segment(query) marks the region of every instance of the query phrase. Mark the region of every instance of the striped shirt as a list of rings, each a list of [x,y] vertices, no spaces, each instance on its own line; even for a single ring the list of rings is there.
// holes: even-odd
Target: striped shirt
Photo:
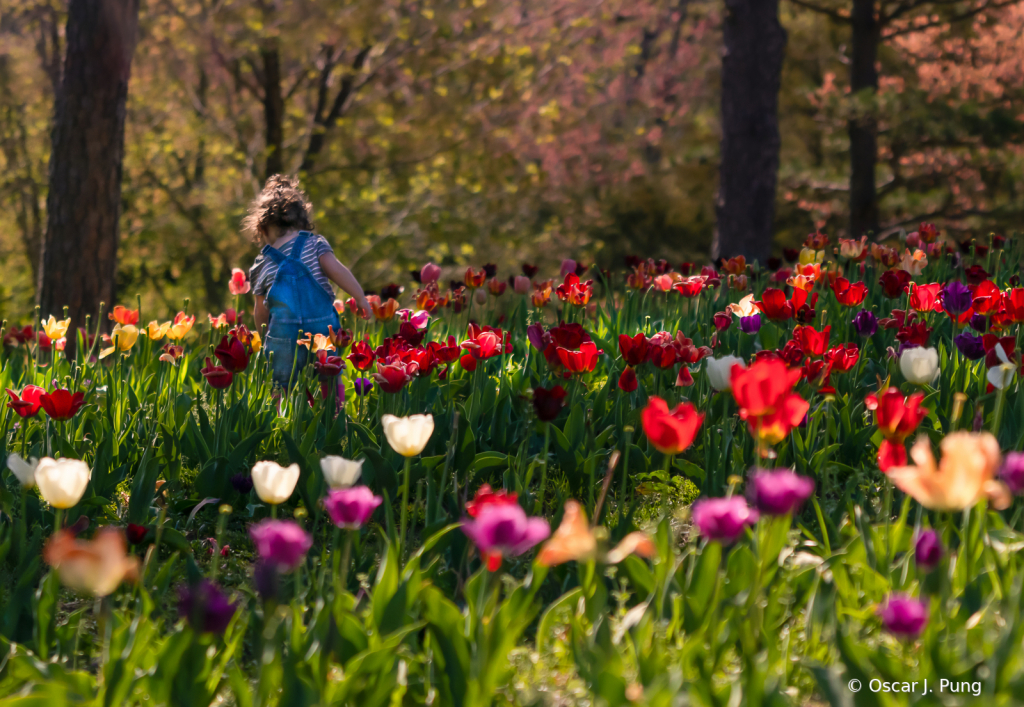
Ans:
[[[334,291],[328,278],[322,271],[319,260],[322,255],[329,253],[333,253],[333,249],[324,237],[319,235],[311,235],[306,240],[306,245],[302,254],[302,262],[310,271],[319,284],[330,294],[334,297]],[[270,258],[262,253],[256,259],[249,272],[249,279],[253,284],[253,295],[258,296],[266,296],[274,282],[279,266]],[[291,256],[294,245],[300,238],[296,237],[279,248],[284,255]]]

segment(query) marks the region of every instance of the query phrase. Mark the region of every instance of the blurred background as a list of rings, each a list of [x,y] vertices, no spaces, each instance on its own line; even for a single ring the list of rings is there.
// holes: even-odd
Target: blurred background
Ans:
[[[735,217],[714,255],[778,253],[818,228],[830,234],[891,238],[927,219],[954,240],[1018,228],[1024,206],[1021,142],[1024,137],[1024,5],[993,0],[462,0],[4,0],[0,25],[0,317],[26,321],[37,300],[53,312],[61,301],[111,298],[175,312],[187,295],[199,311],[225,307],[230,269],[249,267],[258,249],[239,232],[244,209],[270,173],[299,174],[314,203],[317,228],[371,291],[391,282],[410,285],[409,270],[431,260],[452,269],[498,262],[500,276],[513,274],[524,260],[554,269],[563,257],[617,267],[625,255],[707,262],[720,221]]]

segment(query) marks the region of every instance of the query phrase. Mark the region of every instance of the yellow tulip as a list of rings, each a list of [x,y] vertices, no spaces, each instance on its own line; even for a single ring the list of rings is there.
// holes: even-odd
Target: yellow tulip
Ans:
[[[139,335],[139,329],[133,325],[123,325],[117,324],[111,334],[111,340],[113,345],[108,348],[103,350],[100,354],[101,359],[108,356],[117,350],[126,353],[133,347],[137,340]]]
[[[189,333],[195,321],[195,316],[186,316],[183,312],[179,312],[175,317],[167,333],[167,337],[173,340],[180,340]]]
[[[253,353],[256,353],[260,351],[262,347],[262,341],[259,333],[253,330],[250,334],[249,344]]]
[[[164,337],[168,332],[172,325],[170,321],[160,324],[154,320],[149,323],[146,330],[147,336],[153,341],[158,341]]]
[[[799,258],[799,263],[802,265],[806,265],[818,263],[822,263],[824,259],[825,254],[823,250],[816,250],[805,247],[800,251]]]
[[[50,315],[49,319],[42,322],[42,327],[47,336],[54,341],[65,337],[67,333],[71,320],[70,319],[60,320],[56,320],[54,316]]]

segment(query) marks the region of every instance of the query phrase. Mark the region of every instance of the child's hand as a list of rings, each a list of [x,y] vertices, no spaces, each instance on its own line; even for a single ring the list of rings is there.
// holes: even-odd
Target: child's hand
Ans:
[[[359,297],[357,303],[359,316],[364,319],[369,319],[372,308],[368,300],[365,296]]]

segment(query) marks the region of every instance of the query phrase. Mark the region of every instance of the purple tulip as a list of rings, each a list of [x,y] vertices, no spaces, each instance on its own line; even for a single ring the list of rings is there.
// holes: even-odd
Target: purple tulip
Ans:
[[[560,269],[560,275],[563,279],[568,273],[575,273],[577,269],[577,264],[575,260],[571,259],[566,259],[562,261]]]
[[[368,378],[356,378],[353,382],[355,393],[359,396],[363,396],[369,393],[373,387],[373,381]]]
[[[744,532],[745,526],[755,524],[759,516],[757,511],[750,508],[742,497],[735,496],[728,498],[712,498],[700,500],[693,505],[692,518],[701,535],[710,540],[730,544],[736,541]]]
[[[889,597],[885,605],[879,606],[877,612],[886,630],[898,636],[915,637],[921,633],[928,622],[929,612],[928,605],[918,599],[904,595],[894,594]]]
[[[191,586],[184,586],[180,589],[178,609],[181,617],[185,618],[193,629],[199,632],[221,634],[226,630],[237,608],[236,604],[230,602],[222,590],[213,582],[205,578]]]
[[[375,495],[366,485],[348,488],[332,490],[324,501],[325,507],[332,520],[337,527],[351,530],[358,529],[365,525],[374,511],[382,502],[382,498]]]
[[[769,515],[786,515],[795,513],[814,492],[815,484],[812,479],[799,475],[788,469],[778,470],[759,470],[752,475],[752,501],[759,512]]]
[[[966,331],[954,337],[954,342],[958,350],[968,359],[974,361],[979,360],[985,357],[986,353],[983,343],[982,337],[975,336]]]
[[[988,329],[988,320],[984,315],[975,313],[969,321],[970,327],[980,333],[985,333]]]
[[[878,328],[878,323],[877,316],[872,312],[868,310],[862,310],[857,313],[853,319],[853,323],[859,336],[863,338],[869,337],[875,334]]]
[[[918,567],[926,571],[930,571],[936,568],[941,561],[944,555],[944,547],[940,537],[936,531],[930,529],[921,531],[915,543],[915,561]]]
[[[250,537],[256,545],[258,553],[262,559],[280,569],[288,570],[293,569],[301,563],[306,553],[312,545],[312,539],[297,523],[287,520],[265,520],[249,528]]]
[[[958,280],[952,280],[943,287],[941,294],[942,303],[943,307],[946,311],[956,315],[962,314],[971,308],[973,303],[973,296],[969,288],[964,284]]]
[[[231,476],[230,482],[233,488],[240,494],[247,494],[254,488],[254,483],[249,473],[241,472]]]
[[[515,556],[527,551],[550,535],[550,528],[546,520],[538,517],[528,517],[523,509],[517,504],[490,504],[485,506],[474,520],[466,521],[462,527],[463,532],[472,540],[486,560],[488,569],[494,572],[500,567],[503,555]]]
[[[756,313],[750,316],[740,318],[740,330],[747,334],[756,334],[761,327],[762,322],[760,314]]]
[[[527,331],[528,339],[533,347],[537,350],[543,352],[547,346],[547,342],[545,340],[545,332],[543,326],[537,323],[534,323],[527,327]]]
[[[1006,456],[1000,474],[1000,476],[1010,489],[1012,493],[1019,495],[1024,495],[1024,453],[1018,452],[1009,452]]]

